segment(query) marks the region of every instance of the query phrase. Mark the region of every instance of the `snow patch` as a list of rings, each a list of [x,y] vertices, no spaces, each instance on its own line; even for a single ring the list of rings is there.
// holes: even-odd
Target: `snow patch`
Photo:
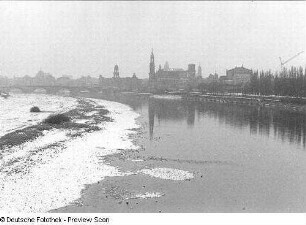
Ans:
[[[76,123],[79,124],[86,124],[92,122],[92,120],[86,119],[78,119],[73,121]]]
[[[87,116],[92,116],[100,112],[96,111],[93,111],[88,113],[84,114]]]
[[[130,161],[137,162],[143,162],[145,160],[139,159],[133,159]]]
[[[175,95],[153,95],[152,98],[158,99],[173,100],[181,100],[182,98],[181,96]]]
[[[136,195],[131,197],[131,199],[136,198],[148,199],[149,198],[158,198],[164,196],[164,194],[157,192],[153,192],[149,193],[151,192],[147,192],[143,194],[136,194]]]
[[[152,176],[153,177],[154,177],[162,179],[177,180],[185,180],[194,178],[193,174],[187,171],[180,170],[176,169],[168,168],[154,168],[152,169],[144,169],[139,172]]]

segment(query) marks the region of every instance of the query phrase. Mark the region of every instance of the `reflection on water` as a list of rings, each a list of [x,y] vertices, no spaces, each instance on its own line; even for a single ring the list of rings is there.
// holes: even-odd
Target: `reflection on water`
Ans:
[[[305,147],[306,140],[306,136],[305,132],[306,128],[306,117],[301,113],[282,110],[251,106],[224,104],[209,102],[202,103],[188,102],[178,100],[160,99],[149,98],[149,99],[130,96],[119,96],[115,100],[129,105],[135,110],[148,117],[150,138],[152,139],[154,135],[154,128],[157,123],[164,123],[181,124],[182,122],[187,125],[186,129],[191,129],[196,125],[205,127],[201,122],[201,118],[209,119],[236,130],[238,129],[249,130],[250,135],[258,135],[296,144]],[[179,129],[185,129],[184,126]]]
[[[216,103],[196,103],[177,100],[146,98],[127,96],[119,99],[112,99],[129,105],[141,115],[141,120],[145,129],[141,143],[145,150],[140,153],[143,158],[150,160],[150,166],[164,165],[162,167],[172,167],[189,171],[195,174],[203,174],[203,179],[198,176],[195,181],[199,195],[199,201],[208,203],[209,207],[217,207],[216,213],[230,210],[239,211],[244,207],[251,212],[305,212],[306,200],[306,177],[305,172],[306,166],[305,135],[305,115],[295,112],[251,106],[246,106]]]
[[[199,118],[204,117],[208,117],[215,120],[218,120],[219,123],[227,125],[237,129],[249,128],[251,135],[264,135],[268,137],[275,137],[287,142],[288,141],[292,143],[301,144],[305,147],[305,134],[306,122],[305,117],[302,113],[285,111],[258,107],[214,103],[197,103],[177,101],[170,101],[151,99],[150,98],[148,108],[149,114],[150,136],[153,137],[154,118],[156,118],[160,121],[176,120],[181,121],[185,120],[189,126],[193,126],[195,122],[195,114]]]
[[[155,108],[151,105],[149,103],[148,111],[149,127],[150,140],[152,140],[153,136],[154,127],[155,111],[154,112]]]
[[[182,121],[186,119],[187,121],[188,126],[193,126],[195,121],[195,115],[196,109],[194,104],[184,104],[180,101],[174,100],[162,100],[156,99],[150,98],[152,99],[149,99],[148,109],[149,127],[150,135],[150,139],[153,139],[154,123],[155,117],[159,122],[166,121]]]

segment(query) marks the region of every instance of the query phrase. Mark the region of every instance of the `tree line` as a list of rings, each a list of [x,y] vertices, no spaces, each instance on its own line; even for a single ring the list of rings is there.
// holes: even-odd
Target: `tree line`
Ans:
[[[290,69],[284,68],[279,72],[263,71],[257,71],[259,70],[253,72],[248,83],[242,84],[230,85],[223,82],[217,81],[209,83],[200,83],[198,87],[202,92],[218,93],[231,92],[248,94],[265,95],[276,95],[283,96],[302,97],[306,97],[306,68],[298,67],[291,67]]]

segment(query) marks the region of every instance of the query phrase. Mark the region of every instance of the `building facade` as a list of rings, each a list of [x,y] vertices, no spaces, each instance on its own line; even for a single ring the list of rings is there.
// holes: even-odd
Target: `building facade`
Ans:
[[[173,90],[185,88],[185,87],[188,82],[188,71],[181,69],[173,69],[169,68],[169,70],[159,69],[156,73],[155,87],[158,89],[167,90]]]
[[[198,67],[198,73],[197,74],[198,78],[202,78],[202,69],[200,65]]]
[[[195,64],[189,64],[188,67],[188,72],[187,70],[188,74],[188,78],[193,79],[195,78],[196,71],[195,68]]]
[[[56,80],[50,73],[46,73],[41,70],[40,70],[33,79],[33,81],[32,85],[39,86],[51,86],[55,85],[56,81]]]
[[[56,84],[59,86],[72,86],[74,85],[74,81],[75,80],[71,79],[71,77],[64,75],[62,76],[58,78],[57,77]]]
[[[250,82],[251,76],[253,72],[249,69],[243,67],[243,65],[240,67],[236,67],[232,69],[228,70],[226,70],[226,80],[232,80],[232,83],[235,85],[240,84],[244,84]]]
[[[103,88],[104,89],[110,89],[121,91],[137,91],[142,88],[142,80],[138,79],[138,78],[134,72],[132,76],[133,77],[120,77],[119,74],[119,66],[117,65],[115,65],[112,78],[106,78],[101,75],[99,77],[99,86]],[[154,57],[153,59],[153,64],[154,62]]]
[[[187,70],[185,70],[181,68],[170,68],[168,62],[165,63],[164,67],[163,69],[160,65],[157,71],[155,71],[155,64],[153,50],[151,53],[150,60],[150,64],[149,69],[150,67],[149,76],[149,86],[151,91],[161,90],[162,91],[169,90],[167,91],[172,91],[186,88],[193,85],[195,86],[196,80],[196,73],[195,64],[189,64]]]

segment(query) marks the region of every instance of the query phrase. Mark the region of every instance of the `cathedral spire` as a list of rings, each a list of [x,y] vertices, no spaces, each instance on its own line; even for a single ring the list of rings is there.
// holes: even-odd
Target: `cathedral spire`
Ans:
[[[116,64],[114,68],[113,77],[114,78],[119,78],[119,68],[117,64]]]
[[[155,64],[154,59],[153,48],[151,53],[150,60],[150,69],[149,76],[149,80],[151,80],[155,78]]]
[[[202,77],[202,69],[200,64],[199,62],[198,71],[198,77]]]

